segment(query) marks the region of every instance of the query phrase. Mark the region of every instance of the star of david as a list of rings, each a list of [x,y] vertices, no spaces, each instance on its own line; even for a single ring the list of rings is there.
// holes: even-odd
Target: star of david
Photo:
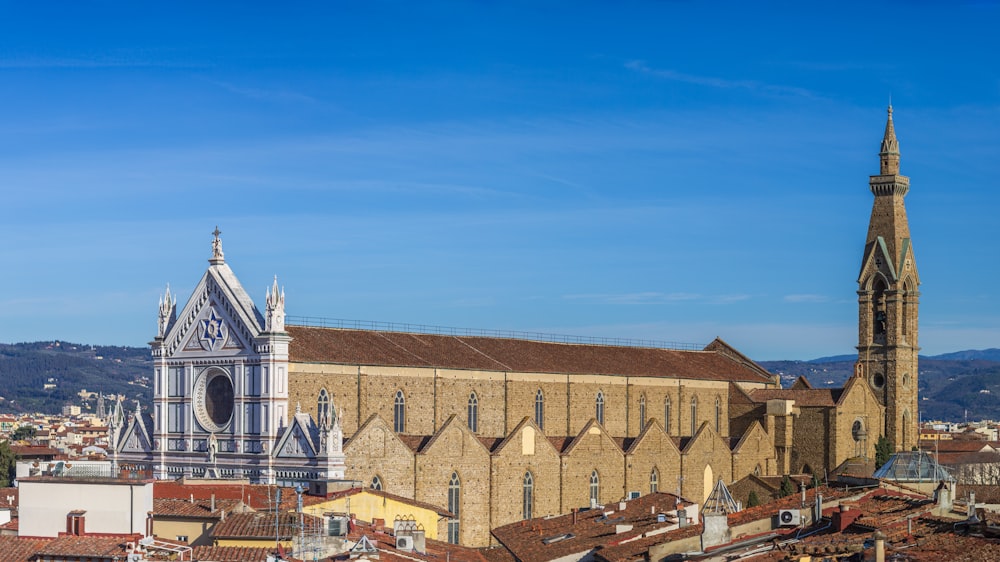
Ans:
[[[216,344],[224,338],[223,329],[223,320],[217,316],[213,310],[208,318],[201,321],[203,332],[201,336],[202,340],[208,343],[210,348],[215,348]]]

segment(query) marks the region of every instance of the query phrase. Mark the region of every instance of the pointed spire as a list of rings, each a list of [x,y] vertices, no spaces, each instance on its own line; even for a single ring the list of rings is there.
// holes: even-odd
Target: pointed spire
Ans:
[[[158,326],[157,338],[164,338],[176,319],[176,301],[171,294],[169,284],[167,284],[165,295],[160,297],[159,305]]]
[[[283,288],[279,289],[277,281],[277,276],[275,276],[271,288],[267,289],[265,302],[266,306],[265,329],[266,332],[284,332],[285,318],[285,296]]]
[[[219,265],[224,263],[224,254],[222,248],[222,244],[220,236],[222,232],[217,225],[212,233],[214,237],[212,244],[212,258],[209,259],[210,264],[215,265]]]
[[[894,128],[893,117],[892,118],[893,110],[891,102],[887,110],[888,115],[883,139],[881,145],[879,154],[881,163],[880,170],[880,175],[897,175],[899,172],[899,157],[900,159],[899,147]]]

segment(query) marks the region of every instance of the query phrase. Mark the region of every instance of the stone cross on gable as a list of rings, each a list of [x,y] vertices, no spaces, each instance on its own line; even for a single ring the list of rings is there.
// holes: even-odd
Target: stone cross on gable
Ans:
[[[224,257],[220,235],[222,232],[217,225],[212,233],[214,237],[212,244],[212,259],[213,261],[217,260],[220,261],[224,259]]]

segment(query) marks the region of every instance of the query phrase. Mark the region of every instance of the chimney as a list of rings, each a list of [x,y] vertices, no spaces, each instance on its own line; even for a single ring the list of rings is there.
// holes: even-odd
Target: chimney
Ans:
[[[192,494],[191,492],[189,501],[192,505],[194,502],[194,500],[193,493]]]
[[[576,508],[572,508],[572,524],[575,526],[577,523],[577,510]]]
[[[875,562],[885,562],[885,542],[886,536],[879,530],[875,532],[873,537],[875,542]]]
[[[214,513],[216,509],[215,495],[214,492],[211,494],[210,505],[210,512]]]

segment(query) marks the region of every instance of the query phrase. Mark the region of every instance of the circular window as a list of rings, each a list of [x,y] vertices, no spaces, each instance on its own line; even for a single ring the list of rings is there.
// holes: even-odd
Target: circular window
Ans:
[[[861,420],[855,420],[852,427],[852,437],[855,442],[859,442],[867,437],[867,433],[865,429]]]
[[[232,382],[228,375],[220,369],[214,369],[208,371],[199,378],[195,386],[193,400],[196,418],[202,427],[211,432],[217,432],[223,430],[230,422],[234,409],[234,390]]]
[[[883,374],[879,373],[875,373],[872,377],[871,382],[873,387],[880,389],[884,387],[885,383],[885,378]]]

